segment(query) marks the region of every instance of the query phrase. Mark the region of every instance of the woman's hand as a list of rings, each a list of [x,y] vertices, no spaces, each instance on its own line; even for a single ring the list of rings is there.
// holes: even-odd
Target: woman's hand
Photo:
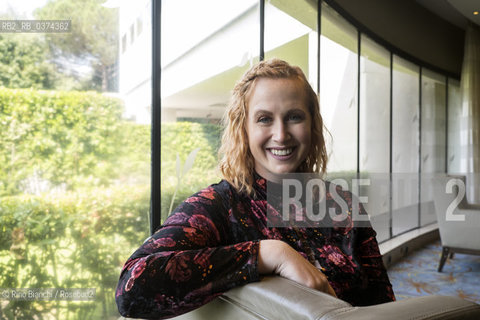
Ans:
[[[303,285],[329,294],[336,297],[334,290],[330,285],[325,275],[285,242],[278,240],[261,240],[258,260],[259,274],[277,274],[282,277],[292,280]]]

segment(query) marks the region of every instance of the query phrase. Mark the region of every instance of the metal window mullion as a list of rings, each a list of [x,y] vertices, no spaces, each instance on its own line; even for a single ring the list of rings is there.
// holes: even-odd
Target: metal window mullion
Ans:
[[[259,5],[260,11],[259,9],[260,21],[260,31],[259,29],[260,35],[260,41],[259,60],[263,61],[265,57],[264,47],[264,43],[265,17],[265,0],[259,0]]]
[[[361,33],[357,28],[357,178],[360,178],[360,121],[360,113],[361,109],[360,100],[360,90],[361,82],[360,84],[361,76]]]
[[[390,132],[389,141],[389,235],[391,239],[393,236],[393,214],[392,210],[393,208],[392,201],[393,183],[392,179],[393,169],[393,163],[392,159],[393,151],[393,96],[393,54],[390,50],[390,96],[389,107],[390,111],[389,120],[389,128]]]
[[[318,0],[317,7],[317,93],[320,97],[320,86],[321,58],[321,25],[322,17],[321,19],[322,10],[322,6],[323,0]]]
[[[448,139],[449,117],[449,94],[448,90],[449,86],[449,78],[450,77],[446,76],[446,85],[445,100],[446,98],[445,105],[445,167],[444,169],[445,173],[448,173]]]
[[[422,190],[421,186],[422,182],[422,77],[423,69],[420,65],[419,72],[419,139],[418,160],[419,158],[418,167],[418,218],[417,227],[421,227],[421,217],[422,213],[421,206],[421,198]]]
[[[161,224],[161,183],[160,179],[161,161],[161,76],[161,1],[152,0],[152,111],[151,134],[151,188],[150,211],[150,233],[152,234]]]

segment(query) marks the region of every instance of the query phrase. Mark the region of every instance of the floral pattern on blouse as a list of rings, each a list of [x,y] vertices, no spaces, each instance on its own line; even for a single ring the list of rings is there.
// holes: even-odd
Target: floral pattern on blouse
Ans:
[[[256,196],[240,194],[225,180],[204,189],[188,198],[174,210],[161,227],[136,250],[123,267],[116,292],[116,301],[120,312],[123,316],[154,319],[174,317],[200,307],[232,288],[260,280],[257,265],[259,241],[265,239],[277,239],[286,242],[307,259],[308,250],[312,251],[322,270],[339,298],[355,306],[372,305],[396,300],[379,250],[375,231],[370,227],[296,228],[289,227],[273,228],[267,227],[266,181],[258,175],[255,185]],[[352,194],[337,187],[337,192],[347,203],[351,212]],[[361,214],[366,214],[361,206]],[[327,200],[332,196],[327,193]]]

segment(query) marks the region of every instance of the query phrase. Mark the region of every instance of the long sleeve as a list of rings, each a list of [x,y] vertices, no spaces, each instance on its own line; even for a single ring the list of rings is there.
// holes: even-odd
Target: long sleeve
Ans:
[[[173,317],[197,308],[232,288],[259,280],[258,263],[259,242],[264,239],[283,240],[305,257],[314,256],[339,298],[357,306],[375,304],[394,300],[393,292],[375,238],[376,234],[369,224],[361,227],[355,226],[348,220],[340,226],[306,227],[295,228],[288,226],[281,228],[268,228],[266,185],[265,180],[259,176],[254,186],[257,195],[250,196],[236,192],[232,186],[224,180],[203,190],[184,201],[171,215],[157,232],[153,235],[127,260],[121,273],[116,295],[118,309],[123,316],[156,319]],[[328,208],[336,209],[337,214],[342,213],[342,208],[328,192],[326,196]],[[348,212],[352,211],[352,193],[336,190],[348,206]],[[362,214],[367,215],[362,206]]]
[[[379,250],[375,231],[371,226],[366,211],[361,203],[359,207],[359,214],[364,219],[354,221],[351,214],[352,210],[353,196],[350,192],[341,190],[337,185],[337,193],[348,206],[348,217],[337,225],[333,222],[331,227],[316,230],[312,229],[306,231],[315,250],[316,256],[319,261],[323,271],[326,275],[339,298],[355,306],[365,306],[394,301],[395,297]],[[334,201],[328,201],[327,207],[334,208],[337,214],[342,214],[342,208]],[[327,200],[331,195],[327,194]]]
[[[386,269],[383,263],[382,256],[380,252],[376,238],[376,232],[371,228],[362,227],[358,229],[359,235],[357,245],[355,249],[357,257],[363,268],[363,277],[367,283],[366,284],[366,290],[352,298],[357,306],[377,304],[388,302],[395,301],[395,297],[393,291],[392,286],[389,280]]]
[[[372,305],[395,301],[395,296],[385,267],[383,261],[376,238],[376,232],[369,223],[358,225],[353,231],[355,241],[352,244],[352,251],[354,258],[361,267],[361,273],[360,275],[362,286],[356,290],[352,290],[350,295],[343,297],[355,306],[363,306]],[[360,215],[368,216],[363,206],[360,204]]]
[[[123,316],[160,319],[176,316],[194,309],[210,301],[224,292],[236,286],[259,280],[257,268],[258,240],[231,243],[228,234],[228,210],[225,206],[225,201],[219,193],[210,187],[189,198],[178,207],[155,234],[148,238],[142,246],[127,260],[121,273],[116,295],[118,309]]]

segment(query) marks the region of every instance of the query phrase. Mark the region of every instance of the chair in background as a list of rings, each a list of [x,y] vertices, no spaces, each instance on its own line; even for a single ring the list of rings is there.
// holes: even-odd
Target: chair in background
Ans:
[[[442,174],[433,179],[434,183],[434,202],[440,234],[442,249],[438,272],[441,272],[448,257],[453,258],[453,253],[460,253],[480,255],[480,205],[469,204],[466,200],[465,193],[465,176],[449,176]]]

